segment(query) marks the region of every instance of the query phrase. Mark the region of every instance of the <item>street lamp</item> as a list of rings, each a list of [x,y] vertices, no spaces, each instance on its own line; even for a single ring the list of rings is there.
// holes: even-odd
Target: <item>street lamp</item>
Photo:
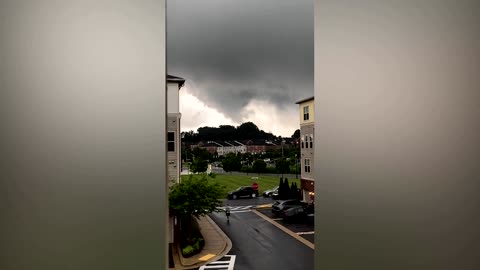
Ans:
[[[298,179],[298,161],[297,154],[295,154],[295,159],[296,171],[295,169],[296,175],[296,179]]]

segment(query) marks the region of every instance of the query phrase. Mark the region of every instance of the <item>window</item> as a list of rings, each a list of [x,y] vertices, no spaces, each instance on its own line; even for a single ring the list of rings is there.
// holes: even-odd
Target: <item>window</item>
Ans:
[[[303,106],[304,121],[309,120],[309,106],[305,106],[304,108]]]
[[[306,173],[310,173],[310,159],[305,159],[304,162],[305,171]]]
[[[310,135],[310,148],[313,148],[313,135],[314,134]]]
[[[168,132],[168,151],[170,152],[174,152],[175,150],[175,132]]]
[[[309,137],[311,136],[307,135],[305,137],[306,144],[305,142],[305,148],[309,148]]]
[[[301,148],[304,148],[304,142],[305,138],[302,134],[301,139]]]

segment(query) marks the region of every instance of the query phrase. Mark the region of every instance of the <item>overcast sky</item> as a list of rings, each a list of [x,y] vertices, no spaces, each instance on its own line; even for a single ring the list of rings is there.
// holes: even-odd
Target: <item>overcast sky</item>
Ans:
[[[182,131],[196,130],[203,126],[218,126],[223,124],[238,125],[247,121],[252,121],[262,129],[275,135],[290,136],[299,128],[298,105],[294,102],[313,95],[313,45],[314,21],[313,0],[167,0],[167,69],[169,74],[186,78],[186,85],[180,92],[180,108],[182,115]]]

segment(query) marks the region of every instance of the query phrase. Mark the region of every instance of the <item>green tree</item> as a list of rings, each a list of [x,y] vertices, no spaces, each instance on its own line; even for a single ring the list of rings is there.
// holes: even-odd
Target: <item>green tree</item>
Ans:
[[[283,198],[284,190],[284,184],[283,177],[281,177],[279,182],[278,195],[279,199],[282,199]]]
[[[201,177],[193,177],[192,174],[189,178],[182,180],[182,182],[174,184],[171,188],[169,196],[169,205],[172,213],[180,219],[180,222],[183,222],[187,231],[182,233],[187,234],[187,239],[191,240],[192,230],[192,217],[199,217],[217,211],[218,207],[222,206],[221,198],[224,191],[224,187],[217,183],[210,180],[204,175]]]
[[[291,184],[290,191],[290,196],[289,194],[290,199],[297,199],[298,197],[298,190],[296,182],[292,182]]]
[[[224,171],[229,172],[236,171],[240,171],[241,167],[242,167],[240,158],[235,155],[236,154],[230,153],[226,155],[222,162],[222,166]]]
[[[193,173],[202,173],[207,171],[208,166],[208,162],[202,158],[201,157],[199,158],[195,158],[195,159],[191,165],[191,167],[190,168]]]
[[[290,199],[290,186],[288,180],[288,178],[285,178],[284,183],[284,192],[283,197],[284,195],[283,199],[285,200]]]
[[[279,158],[281,159],[278,159],[275,165],[276,165],[276,168],[277,172],[281,173],[283,178],[283,176],[284,173],[289,173],[290,171],[290,165],[288,161],[284,158]]]
[[[237,130],[237,135],[239,139],[256,139],[261,138],[261,134],[259,129],[254,123],[250,122],[246,122],[237,127],[236,132]]]
[[[299,129],[295,130],[296,131],[292,134],[291,138],[295,138],[296,139],[300,138],[300,129]]]
[[[266,171],[266,169],[267,165],[264,160],[258,159],[256,160],[255,160],[252,166],[252,168],[253,172],[258,173],[262,173]]]
[[[193,154],[195,158],[200,158],[204,160],[211,160],[213,155],[207,150],[205,148],[201,148],[197,147],[192,150],[192,154]]]

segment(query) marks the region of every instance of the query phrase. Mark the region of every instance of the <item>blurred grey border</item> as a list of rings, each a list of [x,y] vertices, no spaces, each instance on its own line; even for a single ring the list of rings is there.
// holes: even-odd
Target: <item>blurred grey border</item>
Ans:
[[[480,98],[478,81],[480,68],[479,47],[479,1],[436,0],[432,1],[357,1],[317,0],[315,4],[315,156],[316,232],[315,237],[316,269],[480,269],[478,200],[480,160],[479,151]]]
[[[0,191],[0,269],[164,269],[168,268],[166,232],[167,203],[166,176],[166,77],[166,37],[165,0],[112,1],[96,0],[72,1],[34,0],[8,0],[0,2],[0,61],[2,160]]]
[[[0,186],[0,229],[1,269],[166,269],[166,213],[165,161],[165,1],[12,1],[0,1],[0,58],[2,170]],[[315,26],[316,180],[316,269],[478,269],[478,181],[479,177],[478,130],[478,69],[478,1],[355,1],[317,0]]]

